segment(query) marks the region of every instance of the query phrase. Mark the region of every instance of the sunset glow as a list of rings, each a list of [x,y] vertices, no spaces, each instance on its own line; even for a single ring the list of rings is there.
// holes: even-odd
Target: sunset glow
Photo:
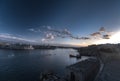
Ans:
[[[113,34],[110,38],[111,39],[102,39],[95,42],[94,44],[101,44],[110,43],[117,44],[115,43],[120,43],[120,31],[116,32],[118,33]]]

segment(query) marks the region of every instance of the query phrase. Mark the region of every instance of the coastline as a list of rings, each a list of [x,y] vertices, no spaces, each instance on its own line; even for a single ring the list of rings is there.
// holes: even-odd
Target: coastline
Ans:
[[[82,56],[94,56],[101,60],[102,64],[102,66],[101,70],[95,80],[96,81],[120,81],[120,77],[119,79],[120,73],[119,69],[120,67],[120,46],[117,44],[106,44],[102,45],[94,45],[86,47],[85,47],[78,49],[79,54]]]

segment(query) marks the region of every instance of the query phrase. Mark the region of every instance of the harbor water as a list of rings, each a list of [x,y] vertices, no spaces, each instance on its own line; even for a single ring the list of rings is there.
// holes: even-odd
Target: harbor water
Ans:
[[[51,50],[53,49],[35,50],[8,50],[0,49],[0,81],[40,81],[40,73],[47,70],[51,70],[58,74],[60,76],[64,76],[65,72],[65,67],[69,65],[73,64],[79,61],[88,58],[86,57],[82,57],[82,59],[70,58],[69,55],[72,54],[77,54],[79,53],[75,50],[71,49],[57,49]]]

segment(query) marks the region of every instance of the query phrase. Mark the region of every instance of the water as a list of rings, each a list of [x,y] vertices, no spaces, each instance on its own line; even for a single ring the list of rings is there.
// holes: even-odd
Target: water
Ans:
[[[57,75],[64,76],[65,71],[65,67],[69,65],[73,64],[79,61],[81,61],[74,58],[69,58],[69,54],[78,54],[75,50],[71,49],[63,49],[47,50],[49,49],[45,50],[6,50],[0,49],[0,81],[39,81],[40,73],[41,72],[45,71],[46,70],[52,70],[57,73],[59,74]],[[84,57],[81,59],[85,59],[88,57]]]

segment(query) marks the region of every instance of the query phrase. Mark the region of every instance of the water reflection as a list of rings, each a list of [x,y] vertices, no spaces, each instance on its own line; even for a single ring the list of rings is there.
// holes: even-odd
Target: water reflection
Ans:
[[[54,50],[0,50],[0,81],[39,81],[39,77],[40,73],[41,72],[45,70],[53,70],[60,75],[63,76],[65,71],[65,67],[71,64],[75,63],[80,60],[75,59],[77,58],[69,58],[69,54],[77,54],[77,52],[75,50],[71,49],[58,49]],[[86,57],[82,58],[85,59],[86,59]]]

